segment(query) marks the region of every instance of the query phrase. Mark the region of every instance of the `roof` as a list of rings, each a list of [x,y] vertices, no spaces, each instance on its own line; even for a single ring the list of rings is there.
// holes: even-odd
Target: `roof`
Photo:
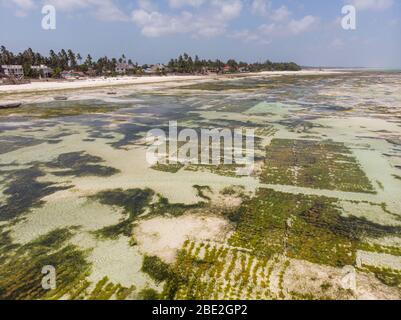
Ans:
[[[4,69],[19,68],[23,68],[22,65],[2,65],[1,67]]]

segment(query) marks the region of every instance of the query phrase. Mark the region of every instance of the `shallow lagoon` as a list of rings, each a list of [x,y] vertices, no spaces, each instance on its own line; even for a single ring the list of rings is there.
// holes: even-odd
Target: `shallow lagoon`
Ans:
[[[0,287],[5,288],[0,294],[3,298],[125,298],[134,299],[149,298],[150,293],[172,298],[307,298],[359,298],[369,296],[380,298],[400,298],[400,271],[396,262],[386,266],[386,261],[400,259],[401,249],[399,245],[401,221],[400,179],[401,139],[401,73],[355,72],[342,75],[258,77],[149,89],[124,86],[113,99],[96,90],[76,96],[67,102],[41,101],[41,95],[33,95],[32,102],[17,110],[0,110],[0,261]],[[243,178],[227,175],[225,169],[184,167],[179,170],[155,170],[146,161],[145,133],[154,128],[167,128],[169,121],[178,121],[180,128],[255,128],[260,138],[256,170],[252,176]],[[341,238],[331,237],[330,241],[351,244],[338,258],[339,265],[328,265],[329,249],[317,247],[319,260],[306,249],[289,250],[274,245],[274,241],[286,241],[286,235],[254,234],[255,246],[244,246],[241,232],[247,210],[253,210],[252,217],[266,211],[258,205],[284,207],[279,202],[300,195],[313,197],[304,206],[316,201],[310,210],[318,215],[333,214],[323,229],[309,220],[305,228],[327,240],[333,229],[330,221],[347,221],[349,229],[354,220],[367,229],[355,239],[346,233]],[[194,284],[191,275],[192,290],[184,282],[177,292],[171,293],[171,286],[177,275],[173,271],[162,280],[142,265],[145,256],[155,256],[159,252],[178,252],[186,237],[185,247],[188,261],[199,259],[214,265],[216,286],[203,290],[203,283],[212,276],[197,265],[188,271],[182,266],[182,258],[165,261],[174,269],[198,273],[200,281]],[[264,174],[270,164],[268,154],[270,146],[282,141],[310,140],[308,155],[301,149],[298,156],[285,166],[276,166],[275,171]],[[130,190],[151,190],[153,195],[133,219],[122,200],[108,204],[98,200],[95,195],[114,190],[121,193],[120,200]],[[324,189],[320,177],[342,182],[340,174],[348,175],[341,153],[347,153],[347,161],[358,167],[354,181],[369,181],[368,193],[357,185],[345,190],[339,185]],[[35,281],[44,261],[56,264],[62,270],[57,292],[43,292]],[[345,295],[339,286],[343,266],[341,260],[353,264],[364,288]],[[293,235],[288,238],[297,244],[305,235],[295,231],[302,213],[295,210],[292,216]],[[178,225],[182,222],[189,226],[178,239],[161,225]],[[324,275],[313,285],[289,279],[313,276],[313,269]],[[98,231],[108,227],[118,231],[121,224],[125,230],[111,238],[99,236]],[[10,286],[12,277],[32,281],[32,287],[28,290],[21,284]],[[218,274],[231,270],[243,276],[225,279]],[[83,266],[80,272],[71,272],[73,260]],[[211,238],[199,237],[192,231],[200,228]],[[28,265],[12,276],[12,265]],[[264,243],[269,256],[260,255],[260,243]],[[323,209],[328,202],[335,203],[335,211]],[[329,139],[337,144],[328,144],[339,150],[326,151]],[[330,168],[318,166],[324,157]],[[233,185],[241,187],[240,191],[226,191]],[[264,194],[273,194],[276,198],[259,199]],[[225,254],[231,262],[224,264],[221,258]],[[241,292],[232,290],[241,282]],[[28,264],[24,259],[31,254],[33,258]],[[304,172],[302,176],[295,174],[301,167]],[[71,284],[80,288],[79,292],[73,290]],[[260,188],[276,192],[260,192]],[[393,255],[390,260],[384,254]]]

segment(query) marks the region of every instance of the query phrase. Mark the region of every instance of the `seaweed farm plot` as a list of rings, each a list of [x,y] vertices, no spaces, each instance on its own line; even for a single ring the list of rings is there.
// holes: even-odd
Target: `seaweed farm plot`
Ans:
[[[82,90],[73,91],[68,101],[47,101],[52,97],[36,92],[18,109],[0,111],[0,299],[262,299],[401,299],[401,170],[400,73],[349,72],[318,75],[244,76],[237,79],[172,83],[163,85],[124,86],[112,97],[97,89],[86,93]],[[215,139],[208,144],[168,135],[165,148],[160,148],[161,161],[155,164],[148,161],[146,156],[151,143],[145,138],[151,129],[160,129],[167,134],[171,122],[177,123],[177,132],[192,128],[199,138],[203,130],[220,131],[242,132],[242,146]],[[41,285],[44,265],[53,265],[57,270],[57,289],[45,290]],[[357,288],[345,288],[341,280],[353,269],[356,278]],[[248,160],[246,132],[252,132],[254,162]],[[219,164],[201,158],[205,153],[219,160]],[[243,156],[236,160],[234,151]],[[224,161],[226,155],[234,161]]]
[[[267,149],[267,155],[263,171],[261,175],[261,181],[265,183],[274,184],[292,185],[313,188],[345,191],[350,192],[356,192],[375,193],[373,187],[350,150],[344,144],[331,141],[298,140],[280,139],[274,139],[271,144]]]
[[[142,270],[150,275],[156,281],[165,283],[161,293],[154,292],[156,298],[160,299],[189,300],[269,300],[285,299],[300,300],[322,299],[326,300],[339,299],[355,299],[362,296],[359,292],[345,289],[343,285],[344,271],[339,268],[329,267],[283,256],[275,255],[269,258],[256,256],[245,249],[226,246],[209,242],[200,242],[186,241],[179,253],[176,263],[172,265],[168,265],[156,257],[146,257],[143,266]],[[378,274],[388,281],[385,283],[372,275],[367,268],[358,271],[357,277],[359,284],[365,287],[365,293],[370,294],[376,290],[382,290],[381,298],[395,299],[399,296],[399,292],[393,285],[400,279],[398,273],[390,270],[386,271],[377,270]],[[394,287],[386,287],[391,283]],[[369,285],[374,282],[374,286]]]
[[[239,209],[239,221],[235,232],[229,241],[230,245],[248,249],[259,257],[271,257],[277,254],[283,254],[294,258],[306,260],[315,263],[341,267],[355,264],[357,249],[366,238],[378,238],[391,235],[400,237],[401,227],[380,225],[365,219],[352,216],[344,217],[338,205],[336,199],[314,196],[288,194],[268,189],[260,189],[256,197],[245,202]]]

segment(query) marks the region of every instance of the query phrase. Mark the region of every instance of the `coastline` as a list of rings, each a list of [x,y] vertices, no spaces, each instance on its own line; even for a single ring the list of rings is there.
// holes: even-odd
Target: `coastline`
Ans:
[[[0,94],[3,95],[22,93],[35,93],[51,91],[56,91],[80,89],[92,89],[110,87],[134,85],[144,85],[170,83],[179,83],[184,81],[213,80],[219,80],[241,78],[247,77],[270,76],[293,75],[309,75],[330,74],[347,72],[347,70],[342,71],[325,69],[327,70],[313,70],[291,71],[264,71],[266,72],[239,74],[209,75],[155,76],[146,76],[136,77],[125,76],[113,78],[95,78],[80,80],[67,81],[33,82],[28,84],[16,85],[0,85]],[[0,101],[3,99],[0,95]]]

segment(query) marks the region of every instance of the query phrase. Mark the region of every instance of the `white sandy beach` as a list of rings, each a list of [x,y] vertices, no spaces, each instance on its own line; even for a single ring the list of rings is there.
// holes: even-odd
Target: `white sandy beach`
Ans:
[[[80,80],[67,81],[65,80],[44,82],[33,82],[28,84],[18,85],[0,85],[0,93],[5,94],[38,92],[43,91],[52,91],[74,89],[79,89],[128,85],[137,85],[161,83],[176,83],[190,81],[214,79],[226,79],[244,77],[267,76],[294,75],[313,75],[337,73],[341,71],[328,69],[323,71],[315,70],[304,70],[296,72],[288,71],[276,72],[267,72],[240,74],[233,74],[217,75],[213,74],[209,75],[187,75],[179,76],[175,75],[167,76],[149,76],[133,77],[127,76],[112,78],[95,78]]]

